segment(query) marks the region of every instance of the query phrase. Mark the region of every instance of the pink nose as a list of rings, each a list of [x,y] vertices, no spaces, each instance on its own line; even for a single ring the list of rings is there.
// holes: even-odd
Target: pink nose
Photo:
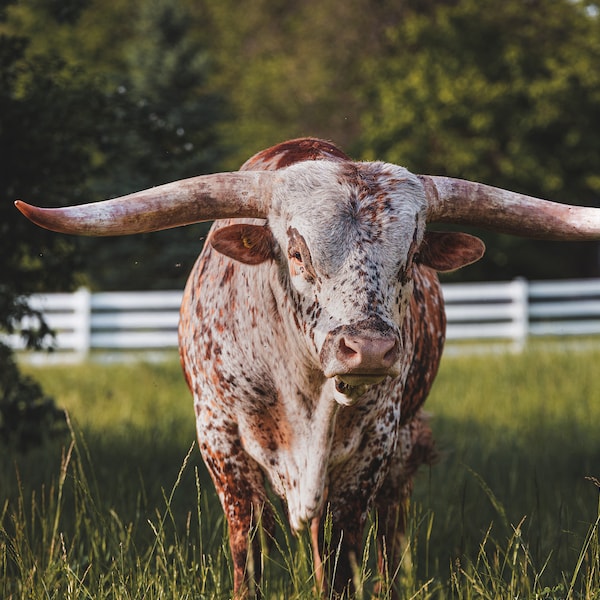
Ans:
[[[337,360],[348,369],[348,372],[359,372],[364,373],[384,371],[392,367],[397,361],[399,354],[399,348],[397,340],[393,337],[371,338],[344,335],[339,338],[336,353]]]

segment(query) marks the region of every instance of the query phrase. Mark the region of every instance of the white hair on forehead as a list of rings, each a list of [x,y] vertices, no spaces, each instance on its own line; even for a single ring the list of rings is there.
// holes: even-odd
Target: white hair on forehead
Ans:
[[[378,234],[382,252],[398,256],[407,253],[414,236],[417,221],[424,222],[426,200],[422,186],[418,178],[402,167],[385,163],[344,163],[325,161],[312,161],[293,165],[283,170],[281,183],[274,192],[274,200],[286,224],[297,229],[306,241],[316,265],[327,265],[327,270],[336,270],[347,256],[357,249],[362,239]]]

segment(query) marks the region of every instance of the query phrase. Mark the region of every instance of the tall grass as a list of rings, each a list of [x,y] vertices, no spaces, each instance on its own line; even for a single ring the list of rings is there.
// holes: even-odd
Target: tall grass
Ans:
[[[376,514],[366,533],[366,555],[358,558],[355,598],[369,598],[379,588],[379,598],[388,598],[395,586],[403,599],[600,598],[600,572],[598,482],[600,467],[600,352],[564,353],[533,349],[522,355],[446,358],[427,406],[441,453],[440,463],[418,475],[402,562],[383,574],[376,572]],[[194,422],[191,401],[176,362],[157,365],[90,365],[36,369],[33,374],[70,414],[72,433],[61,443],[51,444],[22,456],[5,449],[0,458],[0,599],[229,598],[232,584],[226,529],[216,496],[194,444]],[[266,598],[318,598],[308,537],[293,538],[282,523],[264,563],[263,590]],[[329,548],[329,568],[335,568],[336,548]]]

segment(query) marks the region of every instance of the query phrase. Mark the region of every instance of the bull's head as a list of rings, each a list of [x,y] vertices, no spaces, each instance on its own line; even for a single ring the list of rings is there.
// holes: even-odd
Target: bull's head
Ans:
[[[412,291],[412,269],[417,262],[441,271],[453,270],[479,259],[484,251],[483,242],[463,233],[438,233],[425,231],[427,222],[447,222],[473,225],[507,233],[553,240],[587,240],[600,238],[600,209],[562,205],[471,182],[447,178],[414,175],[399,166],[383,163],[358,163],[342,160],[303,161],[275,171],[247,171],[202,176],[168,184],[116,199],[69,208],[41,209],[17,201],[16,205],[30,220],[45,228],[64,233],[88,235],[124,235],[165,229],[202,221],[230,218],[264,218],[264,224],[238,223],[217,229],[209,239],[215,250],[245,264],[273,263],[285,288],[302,314],[310,361],[318,361],[324,374],[336,383],[336,400],[349,404],[366,387],[398,373],[403,341],[399,331]]]
[[[478,259],[483,253],[483,242],[467,234],[425,232],[427,203],[421,181],[401,167],[380,163],[343,163],[332,161],[300,162],[278,172],[277,184],[273,186],[267,224],[240,223],[217,229],[209,239],[214,248],[235,260],[249,264],[271,261],[278,269],[282,288],[291,299],[296,326],[305,337],[306,343],[300,345],[308,364],[317,365],[335,384],[335,398],[344,405],[354,402],[369,386],[400,373],[404,348],[401,327],[411,295],[413,264],[421,263],[439,270],[455,269]]]

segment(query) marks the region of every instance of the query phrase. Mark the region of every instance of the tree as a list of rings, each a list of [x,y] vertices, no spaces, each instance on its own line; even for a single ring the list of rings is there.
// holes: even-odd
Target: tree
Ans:
[[[368,89],[362,139],[364,158],[381,158],[404,165],[413,171],[473,179],[560,201],[593,205],[600,205],[600,140],[596,133],[600,128],[600,73],[596,67],[600,59],[600,18],[583,3],[566,0],[509,0],[500,4],[486,0],[461,0],[455,3],[438,5],[430,14],[408,12],[402,21],[387,30],[386,56],[372,61],[373,85]],[[486,260],[464,272],[473,278],[507,278],[519,275],[541,278],[599,275],[598,253],[587,244],[532,243],[505,236],[494,236]]]
[[[227,107],[221,97],[207,89],[206,81],[212,67],[202,37],[197,35],[199,25],[194,26],[194,13],[184,5],[162,0],[140,5],[129,40],[123,47],[123,69],[107,75],[114,85],[112,99],[116,122],[101,140],[104,163],[94,179],[96,197],[113,197],[171,181],[218,170],[223,153],[217,133],[217,126]],[[103,289],[181,289],[202,246],[209,227],[205,224],[168,231],[116,239],[92,239],[84,241],[85,255],[90,258],[88,277],[93,286]]]
[[[44,46],[38,38],[33,44],[26,33],[35,31],[44,14],[57,39],[71,40],[87,11],[87,2],[45,3],[39,6],[34,2],[19,4],[10,24],[0,21],[0,145],[4,150],[0,176],[0,330],[12,334],[24,316],[33,324],[26,334],[28,346],[49,345],[48,329],[41,316],[30,308],[26,297],[32,293],[70,290],[81,278],[80,274],[89,263],[92,274],[103,259],[131,286],[136,274],[119,260],[119,255],[138,256],[154,255],[156,264],[142,273],[159,287],[166,284],[155,275],[164,271],[160,262],[173,249],[167,260],[183,262],[182,254],[191,262],[199,252],[198,233],[174,236],[172,231],[145,238],[96,243],[53,233],[34,227],[15,210],[12,201],[20,197],[40,206],[55,206],[92,201],[110,193],[126,193],[135,185],[143,187],[194,174],[212,164],[219,155],[211,126],[219,105],[218,99],[201,94],[201,74],[208,63],[197,45],[181,43],[173,53],[167,47],[187,29],[186,15],[161,3],[159,10],[138,21],[138,39],[151,39],[149,48],[134,52],[117,60],[112,56],[110,64],[129,65],[130,69],[90,68],[69,56],[68,45]],[[0,436],[23,448],[62,428],[62,413],[33,380],[21,374],[7,345],[0,344]],[[99,281],[107,286],[115,285],[110,273]],[[175,274],[182,281],[186,275],[181,267]]]
[[[0,300],[0,330],[12,334],[22,317],[28,316],[34,325],[25,332],[28,346],[40,346],[45,343],[48,329],[40,316],[28,307],[27,296],[33,292],[69,289],[75,282],[74,277],[79,261],[75,241],[51,234],[29,224],[15,209],[12,201],[20,195],[42,205],[61,205],[68,189],[70,195],[84,194],[83,183],[90,171],[95,130],[86,118],[96,103],[94,92],[76,76],[67,81],[60,62],[51,59],[24,61],[27,40],[21,37],[0,35],[0,147],[5,150],[0,168]],[[0,438],[24,448],[63,428],[64,420],[61,413],[33,380],[21,374],[8,347],[2,343],[0,349]]]
[[[64,2],[45,2],[26,0],[10,6],[5,27],[9,32],[31,38],[25,56],[29,58],[56,56],[71,73],[76,72],[103,96],[84,116],[93,120],[96,133],[93,152],[93,170],[85,180],[86,194],[66,190],[64,198],[68,203],[92,201],[120,195],[173,180],[218,170],[223,154],[216,127],[227,107],[221,97],[206,88],[206,80],[213,66],[205,47],[201,14],[193,1],[174,4],[163,0],[148,2],[142,0],[106,2],[98,0],[68,0]],[[202,245],[208,226],[198,225],[172,231],[121,238],[83,240],[78,242],[87,284],[97,289],[152,289],[181,288]]]
[[[218,2],[206,2],[207,21],[211,32],[208,42],[217,67],[210,79],[211,85],[230,100],[231,108],[229,117],[221,123],[220,131],[231,149],[227,162],[228,168],[235,168],[257,151],[289,138],[311,135],[329,139],[342,146],[346,152],[353,153],[361,128],[360,115],[364,107],[364,95],[362,89],[372,76],[366,67],[365,57],[378,57],[381,51],[383,41],[382,30],[401,19],[406,4],[397,0],[348,0],[344,2],[316,0],[293,2],[278,0],[257,0],[251,3],[241,3],[237,0],[222,0]],[[243,9],[243,18],[238,17]]]

